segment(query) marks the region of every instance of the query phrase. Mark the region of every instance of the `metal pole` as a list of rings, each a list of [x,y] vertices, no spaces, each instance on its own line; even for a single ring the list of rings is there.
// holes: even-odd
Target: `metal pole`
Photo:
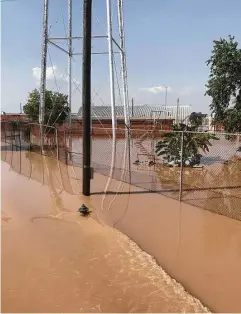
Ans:
[[[116,126],[117,128],[116,119],[115,98],[114,73],[114,68],[113,49],[113,45],[112,26],[111,7],[111,5],[110,0],[106,0],[107,20],[108,43],[109,59],[109,64],[110,84],[111,101],[112,115],[112,129],[113,139],[115,139],[116,135]]]
[[[166,122],[166,113],[167,107],[166,109],[167,105],[167,91],[168,87],[166,85],[165,88],[165,106],[164,104],[165,110],[164,108],[165,112],[164,114],[165,120],[165,124]]]
[[[183,165],[184,145],[184,133],[182,130],[181,135],[181,147],[180,158],[181,160],[180,171],[179,188],[179,201],[183,200],[182,199],[182,195],[183,183],[183,167],[184,169]]]
[[[114,70],[114,63],[113,46],[112,25],[112,20],[111,5],[110,0],[106,0],[107,20],[107,26],[108,42],[109,64],[110,86],[111,101],[112,117],[112,155],[110,172],[108,181],[107,182],[105,189],[105,191],[107,191],[111,182],[114,172],[116,156],[116,133],[117,123],[116,118],[115,97],[115,91]]]
[[[19,169],[19,173],[21,173],[21,164],[22,158],[21,160],[22,150],[21,139],[20,128],[19,131],[19,155],[20,153],[19,158],[19,163],[20,161]]]
[[[130,141],[130,122],[129,101],[128,92],[127,71],[126,59],[125,50],[125,40],[124,27],[123,6],[123,0],[117,0],[118,16],[119,31],[120,43],[119,45],[121,49],[120,48],[121,66],[122,77],[123,87],[123,93],[124,113],[125,125],[127,146],[128,148],[128,158],[129,178],[129,182],[131,185],[131,162]],[[125,159],[126,157],[126,153],[124,157]]]
[[[69,0],[68,3],[68,37],[69,35],[68,42],[68,94],[69,112],[69,128],[71,128],[71,118],[72,100],[72,0]]]
[[[179,97],[177,100],[177,107],[176,120],[176,124],[179,124]]]
[[[123,0],[117,0],[118,14],[119,34],[120,40],[120,44],[121,69],[122,73],[123,89],[123,94],[124,112],[124,116],[126,128],[130,126],[129,109],[128,93],[127,72],[126,60],[125,49],[124,25],[123,10]]]
[[[83,5],[83,52],[82,87],[82,98],[83,116],[83,120],[82,124],[83,128],[83,185],[82,189],[83,195],[88,196],[90,195],[90,191],[91,169],[90,167],[91,163],[91,39],[92,17],[92,0],[84,0]]]
[[[69,119],[68,123],[69,129],[69,151],[72,152],[72,133],[71,129],[72,125],[72,0],[68,0],[68,37],[69,35],[68,42],[68,93],[69,113]],[[72,155],[70,153],[70,160]]]
[[[165,87],[166,91],[165,92],[165,108],[167,105],[167,91],[168,87],[166,85]]]
[[[45,100],[46,80],[46,76],[47,56],[48,34],[48,16],[49,4],[49,0],[44,0],[43,24],[42,45],[42,53],[41,70],[40,91],[40,99],[39,114],[40,134],[40,140],[41,152],[43,149],[43,138],[44,134],[43,130],[45,113]]]
[[[55,128],[55,133],[56,147],[56,155],[58,161],[59,159],[59,143],[58,134],[58,130],[59,129]]]

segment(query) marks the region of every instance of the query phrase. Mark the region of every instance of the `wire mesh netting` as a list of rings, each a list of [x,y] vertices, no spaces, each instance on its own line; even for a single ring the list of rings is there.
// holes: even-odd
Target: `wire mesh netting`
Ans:
[[[239,135],[221,134],[215,134],[216,139],[210,140],[212,146],[210,146],[208,151],[200,157],[200,162],[197,168],[191,167],[184,167],[183,172],[182,200],[193,205],[209,210],[213,212],[241,220],[241,152],[238,151],[241,144]],[[198,134],[193,133],[191,137],[195,138]],[[198,133],[199,136],[204,134]]]
[[[132,130],[116,129],[116,139],[113,141],[112,129],[102,128],[92,128],[92,140],[91,165],[96,173],[130,184],[144,190],[163,194],[201,208],[236,219],[241,220],[241,135],[235,134],[200,132],[161,131],[156,129]],[[30,159],[38,156],[31,157],[31,151],[44,154],[53,157],[63,162],[58,165],[60,175],[59,179],[54,178],[55,184],[67,184],[69,173],[65,165],[71,165],[75,167],[82,167],[83,152],[82,135],[74,130],[69,129],[62,132],[54,128],[51,133],[47,130],[43,145],[44,151],[40,147],[40,128],[38,124],[21,123],[1,123],[2,159],[10,157],[5,156],[6,150],[27,150]],[[40,170],[35,173],[39,181],[44,180],[41,176],[41,167],[43,168],[41,156],[35,163]],[[18,162],[13,162],[18,169],[22,167],[20,158]],[[72,189],[68,188],[68,193],[72,194]]]

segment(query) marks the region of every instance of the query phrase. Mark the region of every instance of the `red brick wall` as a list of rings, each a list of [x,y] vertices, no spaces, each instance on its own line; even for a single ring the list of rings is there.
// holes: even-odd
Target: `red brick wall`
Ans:
[[[1,114],[1,118],[0,116],[1,121],[8,121],[19,120],[23,121],[21,120],[26,120],[26,115],[24,114],[5,114],[7,115]]]
[[[93,135],[107,135],[107,131],[104,129],[111,129],[108,131],[111,135],[112,122],[111,119],[105,119],[101,120],[93,120],[92,123]],[[131,129],[138,130],[144,130],[151,129],[153,125],[153,121],[145,119],[131,119]],[[20,121],[27,120],[26,115],[22,114],[7,114],[5,115],[1,115],[1,121],[5,121],[20,120]],[[71,130],[72,134],[82,134],[82,120],[76,120],[72,119],[72,126]],[[169,119],[165,120],[159,120],[159,124],[158,124],[156,129],[163,130],[171,130],[171,128],[173,121]],[[122,120],[118,119],[117,122],[117,127],[121,131],[117,132],[117,136],[122,134],[125,127],[123,118]],[[68,124],[66,123],[58,127],[59,133],[65,133],[68,128]],[[38,134],[38,127],[33,125],[34,133]]]

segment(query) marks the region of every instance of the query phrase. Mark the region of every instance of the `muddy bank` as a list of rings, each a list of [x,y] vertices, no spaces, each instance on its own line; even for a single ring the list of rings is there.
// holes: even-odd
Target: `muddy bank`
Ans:
[[[200,299],[214,311],[219,312],[241,312],[241,307],[240,295],[241,285],[241,222],[208,212],[192,206],[182,204],[158,194],[151,194],[123,183],[112,180],[107,191],[114,192],[104,196],[103,192],[106,185],[106,178],[97,174],[92,182],[92,188],[93,194],[90,199],[80,197],[81,185],[81,169],[77,167],[67,167],[62,163],[58,163],[54,159],[44,158],[36,154],[22,155],[20,163],[20,155],[15,152],[12,157],[10,152],[3,155],[7,163],[12,165],[15,172],[20,172],[33,179],[27,182],[37,181],[38,186],[43,185],[43,189],[48,188],[53,198],[48,202],[53,204],[53,218],[61,219],[70,213],[75,216],[73,212],[83,201],[88,204],[93,211],[92,218],[97,221],[99,219],[120,230],[131,238],[145,251],[156,258],[157,262],[170,274],[185,286],[187,290]],[[152,280],[160,280],[161,275],[154,275]],[[25,182],[20,191],[21,196],[26,188]],[[150,309],[150,311],[165,311],[160,308]],[[43,207],[37,211],[43,215]],[[49,208],[50,205],[45,205],[44,208]],[[117,190],[120,195],[115,195]],[[177,311],[172,309],[166,311]],[[9,186],[13,186],[11,181]],[[128,257],[127,266],[130,259]],[[58,191],[62,191],[59,195]]]
[[[154,261],[151,257],[144,253],[132,242],[128,238],[117,231],[99,222],[97,211],[93,212],[93,216],[88,218],[80,217],[76,210],[85,200],[77,191],[79,182],[73,169],[66,169],[49,158],[42,159],[38,154],[31,154],[26,159],[26,154],[18,152],[4,152],[2,158],[7,162],[2,162],[1,168],[2,182],[1,190],[2,194],[2,285],[1,296],[3,312],[144,312],[203,312],[207,311],[200,302],[192,297],[178,284],[169,277]],[[86,202],[94,210],[93,204]]]

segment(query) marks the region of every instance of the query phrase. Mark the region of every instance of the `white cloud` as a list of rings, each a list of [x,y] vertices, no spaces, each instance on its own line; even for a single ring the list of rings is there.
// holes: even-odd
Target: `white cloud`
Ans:
[[[174,93],[180,96],[190,96],[197,91],[193,86],[191,86],[175,87],[174,89],[169,86],[165,86],[162,85],[158,86],[154,86],[147,88],[140,88],[140,90],[154,94],[165,93],[167,88],[167,92],[170,93]]]
[[[53,67],[47,67],[46,70],[46,80],[52,81],[55,80],[61,80],[67,82],[68,82],[68,77],[59,71],[56,65],[53,65]],[[32,74],[33,76],[36,80],[38,84],[39,84],[41,76],[41,68],[39,67],[34,67],[32,70]],[[77,86],[78,85],[81,83],[77,80],[72,78],[73,84],[74,82]]]
[[[164,86],[160,85],[162,86],[155,86],[147,88],[141,88],[141,90],[156,94],[166,92],[167,89],[168,92],[172,92],[172,88],[169,86]]]

